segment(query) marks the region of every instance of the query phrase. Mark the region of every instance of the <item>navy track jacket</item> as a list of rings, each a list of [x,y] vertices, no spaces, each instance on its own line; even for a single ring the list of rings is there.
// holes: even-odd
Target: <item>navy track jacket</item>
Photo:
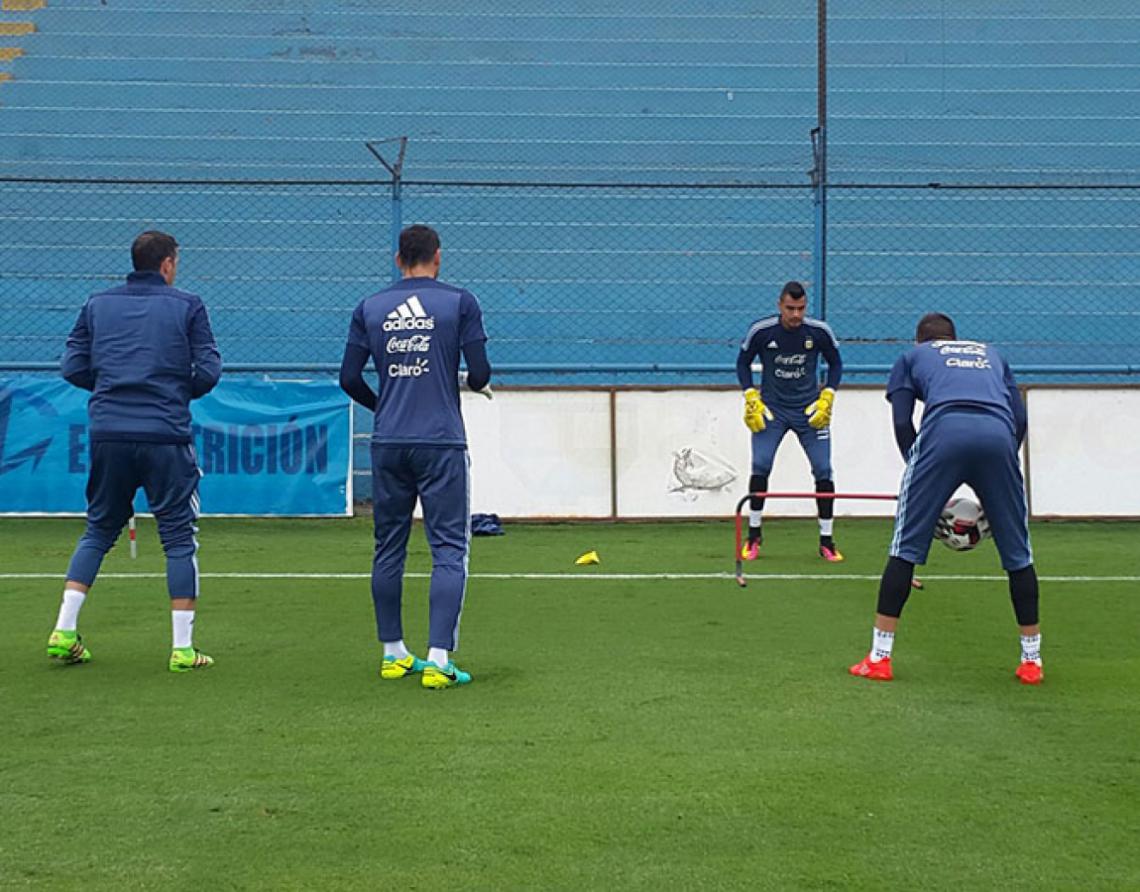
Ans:
[[[167,285],[158,272],[132,272],[124,285],[91,296],[83,307],[68,339],[61,365],[63,377],[73,385],[93,392],[88,404],[91,440],[124,440],[160,443],[191,443],[190,401],[209,393],[221,376],[221,358],[201,298]]]

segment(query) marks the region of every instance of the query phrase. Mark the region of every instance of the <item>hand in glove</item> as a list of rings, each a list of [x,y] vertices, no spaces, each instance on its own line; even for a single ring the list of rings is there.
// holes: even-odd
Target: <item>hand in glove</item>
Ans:
[[[480,394],[489,400],[493,400],[493,393],[489,382],[478,390],[473,391]],[[468,373],[462,370],[459,374],[459,383],[461,389],[469,389],[468,378]]]
[[[825,387],[820,393],[818,399],[807,407],[804,412],[808,417],[808,424],[815,429],[821,429],[826,427],[830,424],[835,394],[834,389]]]
[[[745,405],[744,414],[744,421],[749,430],[755,433],[763,431],[768,421],[772,420],[774,416],[763,402],[759,391],[754,388],[750,388],[744,392]]]

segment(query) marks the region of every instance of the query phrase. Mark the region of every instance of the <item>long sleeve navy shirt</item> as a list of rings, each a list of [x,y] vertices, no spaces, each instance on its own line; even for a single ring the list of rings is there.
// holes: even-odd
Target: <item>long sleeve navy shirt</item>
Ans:
[[[760,390],[766,403],[790,409],[802,409],[814,401],[819,395],[817,367],[821,355],[827,364],[826,387],[838,388],[842,375],[842,364],[835,335],[825,322],[807,316],[799,327],[791,329],[784,328],[778,315],[773,315],[756,321],[750,328],[741,345],[736,364],[737,377],[743,391],[753,386],[751,364],[754,358],[760,357],[763,367]]]
[[[127,440],[162,443],[191,443],[190,401],[211,391],[221,376],[221,360],[205,307],[199,297],[167,285],[158,272],[132,272],[123,286],[92,295],[83,307],[68,340],[61,364],[63,377],[76,386],[93,392],[88,404],[91,440]]]

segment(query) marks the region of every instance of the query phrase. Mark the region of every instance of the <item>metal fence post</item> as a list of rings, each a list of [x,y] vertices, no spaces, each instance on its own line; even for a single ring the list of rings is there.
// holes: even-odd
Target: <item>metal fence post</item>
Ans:
[[[827,316],[827,85],[826,71],[827,37],[827,0],[817,0],[817,125],[811,132],[813,156],[813,168],[811,172],[814,212],[814,239],[813,270],[814,286],[818,296],[818,318],[825,320]]]
[[[393,279],[400,279],[401,273],[395,262],[395,257],[398,251],[400,233],[403,227],[402,218],[402,170],[408,141],[408,137],[396,137],[388,139],[375,141],[367,141],[365,144],[368,149],[392,175],[392,188],[390,222],[391,248],[391,255],[393,259]],[[399,142],[397,158],[393,163],[389,163],[375,146],[382,143]]]

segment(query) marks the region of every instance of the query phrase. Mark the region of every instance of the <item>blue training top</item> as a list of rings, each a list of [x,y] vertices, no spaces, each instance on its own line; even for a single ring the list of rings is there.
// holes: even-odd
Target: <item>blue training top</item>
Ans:
[[[68,339],[61,365],[63,377],[76,386],[93,392],[88,404],[91,440],[122,440],[161,443],[191,443],[190,401],[209,393],[221,376],[221,360],[204,305],[198,296],[167,285],[160,273],[147,271],[129,273],[126,284],[91,296],[82,309]]]
[[[935,340],[919,344],[900,357],[892,367],[888,381],[886,397],[889,401],[899,390],[908,390],[925,403],[921,425],[923,429],[949,409],[962,407],[995,415],[1007,423],[1012,434],[1017,434],[1014,408],[1011,404],[1011,391],[1016,394],[1016,384],[1009,366],[993,347],[980,342],[952,340]]]
[[[401,445],[467,446],[460,406],[458,374],[461,350],[467,343],[486,340],[480,305],[472,293],[429,277],[407,277],[363,301],[354,309],[347,344],[368,349],[379,374],[380,384],[374,419],[372,442],[379,444]]]
[[[778,316],[769,316],[753,323],[743,341],[737,361],[737,374],[742,390],[752,387],[751,361],[758,355],[763,365],[760,391],[766,404],[792,409],[804,408],[819,396],[817,370],[820,354],[826,360],[828,367],[826,386],[834,389],[838,387],[842,376],[842,364],[838,350],[838,342],[831,329],[825,322],[807,316],[799,328],[785,329]]]

